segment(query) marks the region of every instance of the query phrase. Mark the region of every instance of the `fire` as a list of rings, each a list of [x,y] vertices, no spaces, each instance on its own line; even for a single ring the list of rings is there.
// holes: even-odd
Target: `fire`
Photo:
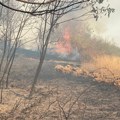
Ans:
[[[63,39],[63,41],[59,41],[56,45],[56,50],[54,50],[58,53],[64,54],[65,53],[70,54],[72,50],[71,44],[71,40],[70,31],[67,27],[64,32]]]
[[[64,36],[63,35],[64,40],[69,41],[70,41],[70,33],[68,29],[65,29]]]

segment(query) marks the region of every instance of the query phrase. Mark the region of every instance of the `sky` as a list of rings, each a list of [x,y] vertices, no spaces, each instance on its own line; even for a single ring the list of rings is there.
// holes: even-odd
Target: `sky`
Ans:
[[[106,17],[104,16],[98,20],[99,21],[94,20],[91,22],[90,23],[91,27],[96,35],[101,36],[107,41],[109,41],[120,47],[120,0],[104,0],[107,1],[107,4],[110,3],[110,7],[115,9],[115,12],[111,14],[109,18],[106,15]],[[105,5],[106,5],[106,2],[102,3]],[[30,46],[29,46],[30,48],[32,47]],[[74,20],[73,22],[75,22]]]
[[[106,39],[104,40],[110,41],[120,47],[120,0],[104,0],[109,2],[111,7],[114,8],[115,8],[115,13],[112,13],[110,16],[110,18],[106,17],[104,17],[104,16],[97,21],[93,20],[91,24],[90,22],[92,28],[93,28],[94,33]],[[31,49],[32,47],[33,49],[33,43],[31,44],[32,43],[28,44],[30,43],[26,44],[26,47]],[[33,32],[32,34],[29,34],[30,39],[33,35]],[[74,17],[74,13],[72,13],[73,15]]]
[[[87,23],[92,30],[92,33],[91,34],[105,38],[103,40],[107,41],[114,44],[119,47],[120,47],[120,0],[104,0],[104,2],[100,5],[103,6],[108,6],[109,3],[110,5],[110,7],[115,9],[115,11],[113,14],[112,12],[110,16],[109,19],[107,15],[105,16],[100,17],[97,21],[94,19],[89,19],[84,21],[78,21],[80,20],[76,21],[74,20],[71,22],[67,24],[75,24],[76,26],[75,22],[77,22],[79,26],[79,22],[80,22],[81,25],[82,23],[85,24]],[[62,18],[66,19],[70,19],[72,15],[72,18],[79,16],[81,16],[79,15],[83,13],[80,11],[78,12],[74,12],[73,14],[73,11],[70,15],[68,14],[69,15]],[[83,18],[79,19],[81,20]],[[81,28],[81,27],[82,26],[78,27]]]
[[[92,26],[93,26],[96,32],[96,34],[103,36],[103,38],[107,39],[107,40],[112,42],[116,44],[116,45],[120,47],[120,0],[108,0],[108,3],[109,1],[111,7],[114,8],[115,8],[115,12],[110,15],[110,18],[105,17],[101,18],[96,22],[93,22]]]

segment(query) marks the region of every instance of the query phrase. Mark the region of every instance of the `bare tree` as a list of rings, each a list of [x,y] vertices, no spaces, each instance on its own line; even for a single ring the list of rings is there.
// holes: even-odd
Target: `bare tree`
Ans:
[[[1,32],[1,51],[3,51],[2,54],[0,62],[0,73],[1,77],[0,80],[1,96],[1,103],[2,101],[2,93],[4,85],[5,85],[7,89],[8,88],[9,82],[9,77],[10,73],[13,63],[13,62],[15,58],[15,54],[18,47],[21,41],[21,37],[23,36],[22,34],[25,26],[30,17],[29,15],[25,14],[18,14],[15,12],[8,9],[3,9],[2,15],[1,17],[1,21],[2,25],[1,23],[2,28],[0,32]],[[13,4],[9,1],[7,1],[7,4]],[[4,2],[6,2],[5,0]]]
[[[32,6],[34,9],[25,10],[24,7],[11,6],[7,5],[1,0],[0,3],[1,6],[5,7],[14,11],[17,11],[18,12],[30,14],[34,16],[38,16],[46,14],[49,14],[53,12],[57,12],[60,11],[65,10],[66,12],[71,11],[71,7],[73,11],[74,10],[77,8],[78,8],[77,10],[81,8],[82,6],[82,8],[86,8],[86,5],[91,7],[91,5],[93,9],[92,12],[99,14],[101,12],[106,12],[107,10],[109,16],[111,12],[111,10],[114,11],[112,10],[114,9],[110,9],[109,4],[107,8],[103,7],[101,8],[103,9],[99,9],[99,7],[94,7],[95,4],[98,3],[100,4],[104,2],[106,0],[68,0],[70,1],[66,0],[44,0],[35,2],[37,1],[35,0],[31,2],[32,1],[20,0],[15,0],[14,2],[17,4],[19,4],[23,6],[28,5],[30,7]],[[50,6],[48,10],[48,6],[54,5],[56,2],[60,4],[57,6],[56,7],[56,8],[51,7]],[[99,12],[97,11],[100,10]],[[98,17],[97,15],[96,17]],[[67,8],[67,11],[66,10]]]

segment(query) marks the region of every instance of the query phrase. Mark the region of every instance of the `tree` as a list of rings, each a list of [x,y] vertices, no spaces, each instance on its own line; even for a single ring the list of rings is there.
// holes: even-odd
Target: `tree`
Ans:
[[[1,56],[0,65],[0,76],[1,76],[0,80],[1,96],[1,103],[2,101],[2,92],[5,84],[6,89],[7,87],[8,89],[9,81],[9,77],[12,66],[15,58],[15,54],[18,47],[20,43],[23,36],[23,31],[30,17],[29,15],[25,14],[17,14],[17,12],[13,11],[12,11],[9,9],[2,8],[0,23],[1,21],[1,27],[0,31],[1,35],[0,34],[1,38],[1,41],[0,39],[1,44],[0,48],[2,52]],[[12,2],[8,1],[3,1],[8,5],[13,4]]]

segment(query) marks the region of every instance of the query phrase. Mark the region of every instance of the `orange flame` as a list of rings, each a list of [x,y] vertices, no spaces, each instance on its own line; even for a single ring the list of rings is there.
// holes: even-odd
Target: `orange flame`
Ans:
[[[61,54],[65,53],[70,54],[72,50],[71,43],[70,37],[71,38],[69,29],[67,27],[64,32],[63,39],[63,41],[58,42],[56,45],[56,50],[54,50],[58,53],[62,53]]]
[[[70,33],[68,29],[65,29],[64,36],[63,35],[64,40],[69,41],[70,41]]]

